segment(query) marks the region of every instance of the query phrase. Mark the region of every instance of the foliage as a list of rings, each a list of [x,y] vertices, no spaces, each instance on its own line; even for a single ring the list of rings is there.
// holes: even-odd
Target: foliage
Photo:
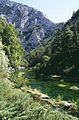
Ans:
[[[34,67],[36,64],[44,62],[43,61],[43,57],[44,55],[50,57],[51,53],[51,47],[52,39],[52,35],[51,35],[46,38],[44,38],[38,46],[26,53],[26,60],[28,61],[29,65],[29,66]],[[54,34],[53,32],[52,34]]]
[[[28,120],[26,119],[31,120],[63,120],[61,119],[68,120],[79,120],[75,117],[73,117],[65,113],[63,113],[56,111],[51,110],[50,106],[48,104],[44,103],[43,103],[39,101],[34,100],[27,92],[22,92],[20,89],[16,89],[12,87],[12,85],[9,81],[4,79],[3,83],[1,85],[1,80],[0,83],[0,91],[2,91],[0,95],[0,115],[1,119],[19,120]],[[27,91],[28,88],[26,88],[26,91]]]
[[[16,70],[18,71],[12,72],[11,76],[10,81],[13,82],[16,88],[20,88],[24,86],[26,86],[26,82],[27,82],[24,76],[24,72],[21,72],[21,70]]]
[[[9,73],[8,66],[8,61],[9,61],[6,55],[5,56],[5,51],[3,50],[3,46],[1,40],[0,43],[0,76],[1,78],[8,77],[8,71]]]
[[[63,73],[67,75],[73,75],[71,76],[76,75],[76,76],[78,75],[79,63],[79,47],[78,42],[79,44],[79,34],[78,36],[79,29],[78,31],[79,26],[78,21],[77,23],[69,25],[67,25],[62,29],[64,30],[61,30],[59,34],[58,31],[55,39],[54,37],[54,42],[52,44],[52,56],[50,62],[51,66],[52,64],[52,69],[54,73],[63,74]]]
[[[7,23],[6,21],[1,18],[0,19],[0,34],[2,41],[3,46],[5,51],[5,53],[8,57],[9,61],[10,64],[8,65],[14,68],[16,68],[21,64],[23,51],[20,43],[18,37],[17,39],[17,34],[15,30],[12,25]]]

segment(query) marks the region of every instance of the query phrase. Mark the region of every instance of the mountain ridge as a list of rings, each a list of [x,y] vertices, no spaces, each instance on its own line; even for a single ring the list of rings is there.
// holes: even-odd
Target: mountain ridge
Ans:
[[[63,23],[57,24],[55,24],[49,20],[49,19],[45,17],[43,13],[38,10],[33,8],[26,5],[20,4],[22,3],[17,3],[13,1],[5,0],[0,0],[0,16],[5,19],[10,23],[14,25],[14,26],[17,30],[22,44],[24,49],[27,50],[28,50],[35,47],[38,43],[40,43],[42,39],[48,35],[50,35],[52,31],[58,28],[61,28],[63,25]]]

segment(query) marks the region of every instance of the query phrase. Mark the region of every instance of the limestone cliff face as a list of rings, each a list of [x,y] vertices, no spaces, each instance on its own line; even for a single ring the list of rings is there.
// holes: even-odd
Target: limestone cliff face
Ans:
[[[49,20],[44,16],[42,12],[41,12],[36,9],[29,7],[30,6],[20,4],[12,1],[6,0],[0,0],[0,16],[7,20],[10,23],[14,25],[14,26],[18,31],[21,42],[24,48],[24,49],[29,50],[30,48],[34,48],[37,44],[41,42],[41,40],[49,34],[52,32],[50,31],[52,31],[58,27],[60,27],[63,25],[61,24],[55,24]]]

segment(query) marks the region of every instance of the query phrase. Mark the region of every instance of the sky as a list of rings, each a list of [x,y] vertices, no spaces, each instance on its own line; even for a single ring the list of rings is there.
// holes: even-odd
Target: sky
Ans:
[[[73,13],[73,11],[77,11],[79,8],[79,0],[13,0],[11,1],[15,1],[29,6],[37,9],[43,12],[45,16],[53,22],[55,23],[64,22],[65,22],[69,19],[70,19]]]

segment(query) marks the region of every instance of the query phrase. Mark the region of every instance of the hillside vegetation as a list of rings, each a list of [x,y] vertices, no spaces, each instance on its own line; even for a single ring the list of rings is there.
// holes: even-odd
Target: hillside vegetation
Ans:
[[[9,24],[4,20],[0,18],[0,38],[3,45],[3,50],[4,48],[5,53],[8,57],[9,61],[9,66],[11,66],[13,68],[17,68],[21,63],[22,58],[23,50],[19,41],[19,39],[18,39],[16,30],[13,28],[11,24]]]
[[[48,75],[46,76],[51,75],[57,74],[63,76],[79,77],[79,10],[75,13],[74,13],[70,20],[66,23],[65,24],[63,28],[61,29],[56,30],[50,37],[46,38],[46,42],[48,40],[47,44],[45,41],[45,47],[43,43],[40,47],[37,47],[35,52],[33,49],[31,52],[31,56],[35,56],[32,59],[32,63],[35,63],[36,59],[39,61],[36,63],[37,68],[36,66],[36,75],[43,74]],[[41,50],[41,55],[40,53]],[[42,51],[41,49],[42,47]],[[47,59],[48,57],[48,61]],[[44,58],[46,59],[43,59]]]

